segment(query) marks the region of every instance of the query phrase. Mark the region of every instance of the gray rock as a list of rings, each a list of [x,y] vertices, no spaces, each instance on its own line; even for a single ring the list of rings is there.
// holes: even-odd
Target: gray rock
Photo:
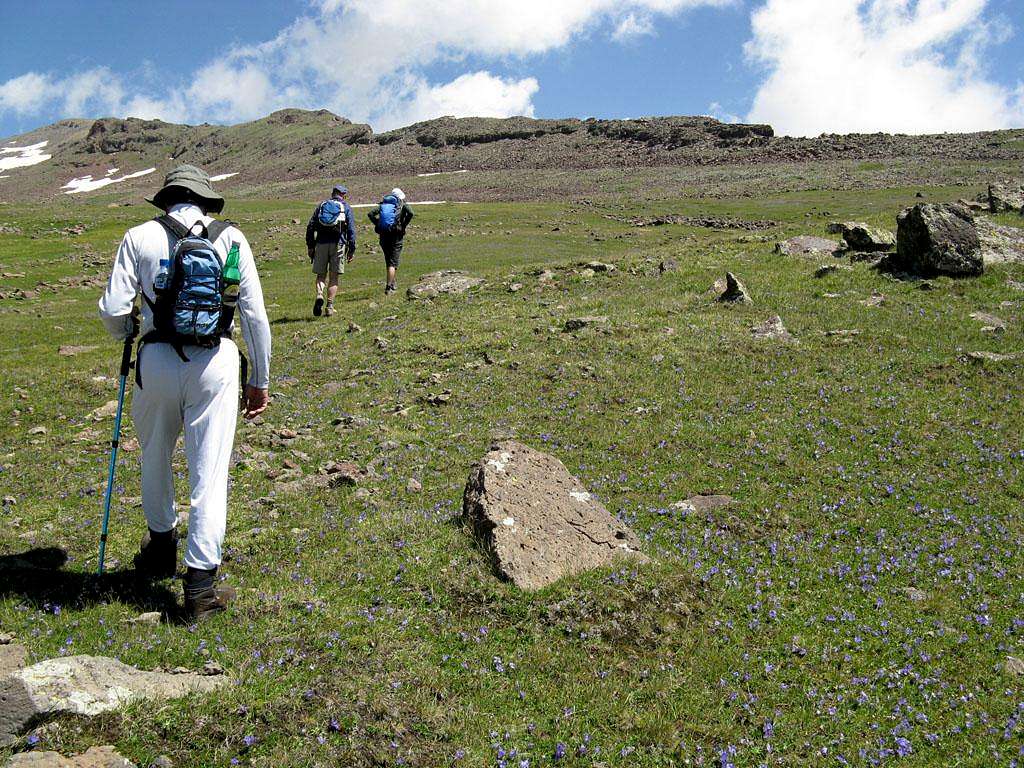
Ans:
[[[645,561],[638,538],[630,528],[613,517],[557,459],[514,441],[496,443],[473,468],[464,493],[463,510],[464,518],[489,554],[499,574],[524,590],[536,590],[567,576],[614,563],[626,558]]]
[[[994,213],[1007,212],[1024,212],[1024,186],[1013,184],[997,184],[989,184],[988,195],[989,210]]]
[[[751,328],[751,332],[754,337],[758,339],[775,340],[790,340],[792,336],[785,327],[780,316],[776,315],[763,322],[756,325]]]
[[[972,351],[967,353],[964,357],[968,360],[972,362],[983,364],[987,362],[1002,362],[1011,361],[1019,359],[1021,355],[1018,353],[1005,354],[986,351]]]
[[[988,313],[979,311],[970,313],[970,317],[989,329],[998,329],[1001,331],[1005,331],[1007,323],[1003,319]]]
[[[993,264],[1010,263],[1024,263],[1024,231],[1019,227],[1006,226],[993,221],[985,217],[979,217],[975,222],[981,244],[983,261],[986,266]]]
[[[951,204],[919,204],[903,211],[898,217],[897,250],[899,262],[907,268],[921,275],[947,274],[954,276],[965,276],[982,274],[984,266],[980,239],[973,217],[967,209]]]
[[[482,278],[468,276],[466,272],[458,270],[442,270],[424,275],[418,282],[407,290],[407,298],[413,300],[434,298],[443,294],[461,294],[484,283]]]
[[[661,261],[659,265],[659,273],[663,274],[667,272],[673,272],[678,271],[679,267],[678,262],[674,259],[669,258]]]
[[[563,328],[567,332],[574,332],[588,327],[600,325],[605,327],[609,322],[608,316],[584,316],[582,317],[572,318],[566,321]]]
[[[5,764],[6,768],[136,768],[135,764],[122,756],[112,746],[90,747],[85,753],[71,757],[66,757],[57,752],[51,751],[38,751],[26,752],[13,755]]]
[[[848,250],[863,252],[887,252],[896,246],[896,237],[889,231],[860,222],[845,222],[838,225]]]
[[[724,291],[718,296],[717,301],[727,303],[752,303],[752,300],[743,283],[731,272],[726,272],[726,286]]]
[[[412,493],[420,493],[423,489],[422,484],[415,478],[409,478],[406,487],[407,492]]]
[[[598,261],[591,261],[582,266],[584,266],[596,272],[607,273],[611,274],[617,271],[617,267],[615,265]]]
[[[777,243],[775,249],[775,253],[788,256],[801,255],[812,255],[831,254],[837,251],[840,245],[837,241],[819,237],[802,235]]]
[[[196,692],[209,692],[224,684],[227,678],[204,676],[192,673],[176,674],[140,670],[108,657],[79,655],[47,660],[19,670],[0,681],[0,744],[16,737],[29,725],[64,714],[94,716],[140,699],[163,700],[180,697]]]
[[[1024,675],[1024,660],[1013,656],[1008,656],[1004,665],[1005,671],[1013,675],[1018,676]]]
[[[914,602],[922,602],[928,599],[928,594],[917,587],[909,586],[902,589],[902,591],[907,598]]]
[[[7,643],[5,644],[0,644],[0,678],[4,677],[16,671],[21,669],[26,665],[28,658],[28,650],[25,646],[15,643]]]

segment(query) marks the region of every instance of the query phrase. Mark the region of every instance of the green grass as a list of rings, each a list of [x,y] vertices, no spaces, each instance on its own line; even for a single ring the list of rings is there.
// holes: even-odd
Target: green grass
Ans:
[[[847,192],[784,192],[753,199],[664,199],[621,204],[475,204],[419,208],[399,276],[403,288],[423,272],[458,267],[487,278],[482,291],[425,303],[382,298],[383,266],[365,226],[358,258],[344,277],[335,319],[310,319],[311,277],[300,237],[310,204],[283,200],[230,205],[257,252],[274,331],[273,401],[264,423],[239,427],[224,572],[242,596],[231,614],[194,628],[172,624],[143,628],[124,622],[144,609],[164,608],[179,588],[171,581],[138,595],[118,588],[97,596],[78,580],[32,588],[0,587],[0,623],[42,659],[62,653],[103,653],[146,668],[220,662],[236,682],[220,694],[41,726],[41,745],[68,753],[109,742],[141,765],[164,753],[178,766],[378,766],[711,765],[732,747],[736,766],[888,763],[904,737],[912,749],[900,765],[1007,765],[1020,748],[1021,683],[1001,669],[1007,655],[1022,655],[1021,470],[1023,465],[1020,362],[975,365],[961,360],[967,350],[1021,350],[1020,265],[999,267],[972,281],[893,282],[862,264],[819,280],[812,275],[819,262],[773,255],[774,240],[794,234],[824,234],[828,220],[853,218],[891,227],[901,206],[914,203],[917,187]],[[4,508],[0,545],[8,555],[50,545],[66,548],[72,575],[94,569],[109,422],[91,424],[85,415],[114,396],[118,351],[96,319],[97,287],[0,301],[0,368],[3,495],[17,500]],[[497,434],[511,434],[562,459],[609,508],[639,531],[655,564],[573,577],[531,596],[497,580],[457,519],[469,467]],[[81,262],[110,259],[122,232],[150,211],[83,204],[47,219],[30,207],[0,207],[0,221],[20,227],[23,235],[0,235],[0,268],[4,290],[107,269]],[[311,475],[328,460],[349,459],[377,470],[363,490],[277,492],[266,470],[281,470],[287,458]],[[109,555],[127,564],[142,532],[137,452],[120,462]],[[628,225],[620,220],[655,213],[705,214],[779,221],[768,233]],[[753,307],[722,307],[705,294],[726,269],[740,275],[754,296]],[[738,505],[707,518],[682,515],[671,503],[699,492],[729,493]],[[756,343],[748,327],[780,313],[797,343]],[[562,333],[564,319],[585,313],[610,316],[608,332]],[[969,314],[980,309],[1009,321],[1005,335],[986,335]],[[584,279],[576,266],[592,259],[615,263],[618,273]],[[340,432],[330,422],[345,413],[366,417],[371,425]],[[448,387],[455,393],[448,406],[428,406],[423,396]],[[954,199],[962,188],[928,188],[927,200]],[[98,347],[72,358],[57,355],[63,343]],[[544,267],[557,271],[554,287],[543,287],[533,274]],[[824,333],[837,328],[861,331],[848,345]],[[657,264],[668,257],[680,267],[658,278]],[[887,297],[879,308],[860,303],[876,291]],[[77,222],[88,226],[81,236],[56,233]],[[285,425],[301,435],[284,443],[275,435]],[[905,597],[909,585],[925,591],[923,603]],[[405,491],[410,476],[423,481],[422,493]]]

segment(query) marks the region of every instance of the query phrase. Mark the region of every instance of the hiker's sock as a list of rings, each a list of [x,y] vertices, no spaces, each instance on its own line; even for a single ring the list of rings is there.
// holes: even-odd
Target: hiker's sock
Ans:
[[[210,570],[197,569],[188,567],[184,585],[185,598],[190,599],[195,599],[213,588],[217,572],[217,568]]]

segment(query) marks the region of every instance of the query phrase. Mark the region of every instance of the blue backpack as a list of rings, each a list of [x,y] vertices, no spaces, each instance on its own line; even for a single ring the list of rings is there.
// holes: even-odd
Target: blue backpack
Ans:
[[[321,203],[317,212],[317,221],[322,227],[329,228],[336,228],[340,223],[345,221],[344,208],[341,202],[333,199],[329,199]]]
[[[231,222],[214,221],[208,226],[201,226],[201,231],[197,234],[194,225],[190,230],[169,216],[156,219],[177,239],[167,266],[162,268],[154,285],[155,301],[150,301],[143,291],[143,296],[153,311],[154,329],[143,341],[171,343],[182,359],[187,360],[182,350],[182,345],[189,344],[205,347],[218,346],[221,338],[229,333],[233,312],[224,302],[224,265],[213,244]]]
[[[379,216],[375,229],[378,234],[393,232],[397,227],[401,202],[396,196],[389,194],[384,197],[379,206]]]

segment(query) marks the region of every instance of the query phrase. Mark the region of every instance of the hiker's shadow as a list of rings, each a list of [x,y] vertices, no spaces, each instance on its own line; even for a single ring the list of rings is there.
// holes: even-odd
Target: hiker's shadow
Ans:
[[[21,553],[0,556],[0,598],[17,597],[37,607],[47,604],[65,609],[80,609],[102,603],[120,602],[141,611],[160,611],[173,620],[179,613],[175,593],[164,583],[140,579],[133,570],[107,572],[102,575],[75,570],[63,570],[69,556],[64,550],[56,547],[32,548]]]
[[[273,326],[301,323],[311,323],[319,319],[311,316],[293,317],[284,316],[270,321],[270,325]]]

